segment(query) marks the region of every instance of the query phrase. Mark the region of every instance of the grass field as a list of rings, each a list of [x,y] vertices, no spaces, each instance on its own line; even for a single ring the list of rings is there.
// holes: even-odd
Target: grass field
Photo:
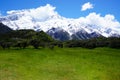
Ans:
[[[26,48],[28,49],[22,49],[14,50],[16,49],[2,50],[1,48],[0,53],[0,80],[120,80],[120,50],[118,49],[102,48],[98,48],[90,50],[91,49],[75,48],[66,48],[60,49],[62,48],[55,48],[54,50],[46,49],[48,48],[36,50],[38,49]]]

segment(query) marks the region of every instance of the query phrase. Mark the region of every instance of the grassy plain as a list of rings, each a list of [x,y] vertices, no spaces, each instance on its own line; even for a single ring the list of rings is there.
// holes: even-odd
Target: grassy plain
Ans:
[[[38,49],[28,48],[26,49],[10,49],[4,50],[0,49],[0,80],[120,80],[120,51],[119,49],[103,48],[90,49],[78,48],[56,48],[52,50],[51,50],[47,48],[43,49]]]

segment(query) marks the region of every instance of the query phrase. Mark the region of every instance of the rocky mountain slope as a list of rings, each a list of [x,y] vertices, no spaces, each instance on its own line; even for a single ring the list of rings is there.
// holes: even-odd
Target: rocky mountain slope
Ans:
[[[76,39],[88,39],[90,38],[102,36],[107,37],[113,36],[118,37],[120,36],[120,26],[118,22],[114,20],[114,17],[110,15],[106,15],[105,17],[101,17],[100,15],[95,13],[91,13],[87,16],[85,17],[81,17],[77,19],[67,18],[61,16],[55,11],[55,7],[52,6],[48,4],[45,6],[44,6],[34,9],[16,10],[6,12],[9,14],[6,16],[1,16],[0,18],[0,22],[1,22],[6,25],[15,30],[20,29],[35,29],[33,30],[38,31],[42,30],[44,31],[53,37],[53,38],[61,40]],[[101,19],[97,21],[96,17]],[[101,24],[99,23],[103,21],[106,24],[101,23]],[[96,16],[92,18],[91,16]]]

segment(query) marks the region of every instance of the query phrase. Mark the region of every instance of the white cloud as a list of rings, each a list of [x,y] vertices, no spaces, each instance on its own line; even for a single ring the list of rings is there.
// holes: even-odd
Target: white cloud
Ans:
[[[114,15],[108,14],[104,15],[106,16],[101,16],[101,15],[94,12],[92,13],[88,13],[90,14],[85,17],[81,17],[77,20],[81,23],[79,24],[83,24],[80,26],[84,26],[82,27],[86,26],[92,29],[93,30],[97,31],[98,32],[104,36],[107,37],[113,34],[120,34],[120,22],[116,20]]]
[[[37,8],[22,10],[16,10],[8,11],[7,14],[10,15],[16,14],[21,15],[22,15],[22,17],[20,16],[19,20],[29,22],[28,20],[34,20],[38,22],[45,21],[51,17],[53,17],[57,19],[57,18],[59,19],[58,15],[59,17],[60,15],[55,11],[56,7],[54,7],[49,4],[45,5],[47,6],[42,6]],[[92,13],[91,13],[85,17],[80,17],[79,19],[81,20],[79,21],[86,24],[95,25],[106,28],[107,27],[116,27],[120,26],[120,23],[115,19],[114,15],[108,14],[104,15],[106,16],[101,16],[101,15],[94,12]],[[86,5],[90,4],[89,2],[84,5]],[[89,8],[92,7],[92,3],[90,7],[89,5]],[[86,10],[88,8],[87,6]],[[63,18],[65,18],[64,16]],[[55,20],[54,18],[53,20]]]
[[[84,11],[88,9],[92,9],[93,8],[93,4],[89,3],[91,2],[86,2],[88,3],[83,4],[81,10],[82,11]]]
[[[106,16],[101,16],[100,14],[96,14],[94,11],[92,14],[91,12],[88,16],[80,18],[81,21],[87,24],[95,25],[106,28],[118,27],[119,26],[120,28],[120,23],[115,19],[114,15],[108,14],[104,15]]]
[[[63,17],[58,14],[55,10],[56,7],[54,7],[49,4],[45,5],[47,6],[42,6],[37,8],[31,9],[20,10],[16,10],[8,11],[8,16],[16,15],[16,13],[18,17],[19,16],[18,20],[12,21],[11,22],[8,26],[9,26],[14,29],[18,29],[17,28],[18,25],[21,29],[27,28],[32,29],[34,29],[34,26],[37,26],[42,29],[46,31],[49,29],[47,28],[57,27],[61,27],[65,29],[67,30],[65,31],[69,31],[69,26],[67,25],[71,24],[73,25],[71,31],[75,31],[79,30],[82,25],[84,27],[90,25],[95,25],[90,27],[92,27],[92,29],[96,28],[94,29],[100,30],[104,29],[105,30],[108,28],[112,29],[119,32],[120,34],[120,22],[116,20],[114,15],[108,14],[104,15],[106,16],[100,16],[102,15],[95,13],[97,12],[90,13],[85,17],[81,17],[78,19],[72,19]],[[87,7],[86,9],[88,9]],[[8,24],[7,22],[6,24]],[[17,23],[17,26],[16,25]]]
[[[28,17],[32,17],[31,18],[38,21],[39,19],[39,21],[43,21],[53,15],[58,15],[56,11],[55,12],[55,7],[54,7],[49,4],[45,5],[47,6],[41,6],[37,8],[24,10],[17,10],[7,11],[8,16],[9,15],[14,14],[18,14],[22,15],[22,14]]]

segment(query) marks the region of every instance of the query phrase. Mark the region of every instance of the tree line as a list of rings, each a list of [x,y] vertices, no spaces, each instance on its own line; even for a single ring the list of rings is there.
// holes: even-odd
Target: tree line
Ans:
[[[120,48],[120,38],[116,37],[111,37],[107,38],[103,37],[96,37],[98,38],[94,38],[85,40],[73,40],[67,41],[65,42],[65,46],[70,48],[75,47],[79,47],[93,49],[99,47],[105,47],[116,48]]]
[[[0,47],[2,47],[4,49],[13,47],[17,48],[21,48],[19,49],[23,48],[23,49],[29,46],[33,46],[36,49],[41,48],[39,47],[43,48],[47,47],[51,49],[54,49],[55,46],[57,46],[61,48],[66,47],[72,48],[76,47],[80,47],[92,49],[98,47],[105,47],[116,48],[120,48],[120,38],[116,37],[108,37],[110,38],[101,37],[89,39],[83,40],[71,40],[63,41],[55,40],[50,36],[44,32],[43,31],[39,31],[37,32],[33,30],[11,30],[13,31],[8,31],[10,32],[0,34]]]
[[[63,43],[61,41],[57,41],[55,40],[50,36],[44,32],[43,31],[39,31],[37,32],[33,30],[14,30],[7,33],[3,34],[0,34],[0,47],[2,47],[4,49],[8,48],[8,49],[12,47],[19,48],[21,49],[22,47],[23,49],[29,46],[32,46],[36,49],[41,48],[39,47],[43,48],[47,47],[51,49],[55,48],[54,47],[54,46],[63,47]]]

